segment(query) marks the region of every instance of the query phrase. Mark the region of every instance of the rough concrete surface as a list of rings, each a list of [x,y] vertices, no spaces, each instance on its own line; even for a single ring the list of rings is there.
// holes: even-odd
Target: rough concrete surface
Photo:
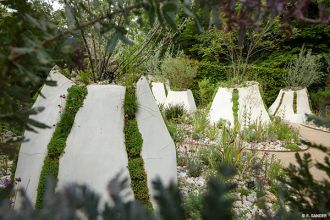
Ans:
[[[165,107],[179,105],[183,105],[185,109],[188,113],[193,113],[198,110],[197,109],[191,89],[186,91],[169,91],[166,99],[165,106]]]
[[[137,83],[137,89],[136,93],[139,107],[136,117],[139,129],[142,135],[143,140],[142,157],[144,160],[144,164],[148,180],[148,186],[151,198],[156,194],[152,186],[152,182],[155,178],[159,177],[166,186],[171,182],[177,183],[176,154],[175,145],[168,131],[159,109],[154,99],[146,79],[143,76]],[[153,206],[155,207],[155,201],[152,199]]]
[[[101,195],[102,201],[108,201],[107,183],[119,173],[124,177],[129,178],[129,173],[127,168],[128,164],[128,160],[124,140],[124,114],[123,105],[125,94],[125,87],[113,85],[91,85],[87,87],[88,89],[88,94],[81,109],[77,112],[72,130],[68,137],[66,144],[65,152],[60,160],[58,179],[58,191],[67,184],[72,183],[85,184],[96,192]],[[127,199],[133,198],[133,194],[129,188],[129,195]]]
[[[233,112],[232,107],[233,109],[232,95],[233,89],[231,88],[219,88],[212,102],[211,108],[209,114],[209,119],[211,123],[216,123],[222,119],[228,121],[232,128],[234,125],[234,119]]]
[[[306,119],[306,114],[312,114],[312,112],[310,108],[308,96],[306,87],[305,89],[298,90],[296,91],[297,95],[297,113],[294,113],[293,105],[294,91],[292,90],[281,90],[277,98],[268,111],[273,116],[275,112],[280,103],[278,100],[280,100],[283,92],[284,94],[281,106],[278,109],[276,116],[283,118],[283,120],[293,123],[304,123]]]
[[[158,82],[152,82],[152,92],[158,105],[163,104],[165,104],[166,99],[166,95],[164,83]]]
[[[239,106],[238,117],[240,124],[243,128],[251,124],[258,123],[264,124],[268,124],[272,122],[271,121],[259,91],[259,86],[257,84],[246,87],[244,87],[238,88],[239,94]]]
[[[308,97],[307,90],[305,87],[304,89],[298,90],[297,93],[297,113],[300,114],[304,115],[307,114],[312,114],[311,107],[310,109],[309,101]]]
[[[274,115],[276,110],[280,103],[283,92],[283,90],[281,89],[276,99],[273,103],[268,110],[268,111],[270,115]]]
[[[36,198],[36,191],[38,186],[40,174],[47,151],[47,146],[53,134],[56,125],[60,119],[61,111],[65,106],[65,99],[59,97],[62,95],[67,95],[67,89],[73,85],[73,82],[68,79],[57,71],[54,67],[47,78],[57,82],[57,86],[52,86],[44,85],[41,91],[43,98],[40,94],[32,107],[45,107],[45,110],[35,115],[31,115],[30,118],[47,125],[51,128],[43,129],[35,128],[37,133],[30,131],[25,131],[24,136],[28,141],[21,144],[17,165],[15,176],[17,178],[21,178],[21,182],[17,186],[24,189],[27,196],[33,204],[35,204]],[[15,202],[15,206],[18,207],[21,201],[19,195]]]

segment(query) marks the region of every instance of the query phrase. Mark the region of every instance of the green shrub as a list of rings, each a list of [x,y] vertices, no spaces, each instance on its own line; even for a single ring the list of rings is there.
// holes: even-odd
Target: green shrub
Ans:
[[[279,161],[272,161],[267,171],[267,178],[272,181],[274,181],[279,177],[283,175],[283,168]]]
[[[202,219],[201,213],[200,211],[202,207],[202,193],[197,191],[191,191],[193,192],[189,192],[186,199],[184,203],[184,206],[185,208],[189,219],[200,220]]]
[[[182,129],[180,129],[177,125],[177,123],[176,123],[171,120],[164,120],[168,130],[172,138],[175,143],[179,143],[183,142],[184,138],[184,135]]]
[[[61,74],[68,78],[69,80],[71,78],[71,74],[69,70],[67,69],[60,69]]]
[[[247,127],[241,132],[241,138],[246,141],[249,142],[253,142],[274,141],[279,140],[284,142],[284,146],[287,146],[288,144],[292,144],[291,146],[293,150],[293,146],[299,143],[299,134],[297,130],[293,128],[291,128],[280,119],[282,118],[276,117],[275,117],[272,122],[272,123],[267,125],[255,124],[251,124]]]
[[[330,129],[330,119],[328,119],[320,117],[313,115],[308,115],[307,117],[307,121],[312,122],[316,125],[319,126],[327,128],[329,131]]]
[[[144,163],[142,158],[140,157],[138,158],[134,158],[129,160],[128,163],[128,168],[130,173],[131,179],[138,180],[145,180],[146,178],[146,174],[144,170]]]
[[[314,109],[318,109],[319,111],[320,116],[326,118],[330,119],[330,84],[323,89],[321,89],[315,93],[311,93],[310,95],[311,101],[313,105]]]
[[[78,75],[80,80],[86,85],[88,85],[90,82],[90,77],[91,73],[87,70],[85,71],[79,71],[79,75]]]
[[[197,74],[196,79],[200,80],[201,79],[209,79],[211,82],[216,83],[222,81],[224,81],[228,79],[229,72],[231,68],[222,64],[220,64],[217,62],[201,61],[198,66],[198,70]]]
[[[248,74],[249,78],[258,82],[259,82],[261,89],[266,92],[262,94],[262,97],[266,105],[269,106],[273,103],[278,95],[279,91],[284,87],[285,87],[285,81],[284,79],[285,69],[277,68],[272,68],[253,65],[251,65],[248,69]]]
[[[184,115],[185,111],[184,106],[182,105],[172,105],[174,106],[169,106],[165,108],[164,113],[165,118],[168,120],[175,119],[177,120]]]
[[[163,75],[168,78],[169,82],[170,80],[170,85],[173,90],[184,90],[188,89],[192,86],[193,80],[196,75],[197,71],[197,66],[194,61],[187,59],[189,58],[181,57],[176,58],[168,57],[170,58],[165,58],[161,66],[161,70]]]
[[[286,85],[288,88],[292,88],[294,89],[306,87],[310,86],[311,84],[317,81],[321,78],[321,73],[320,71],[321,67],[320,56],[316,56],[311,54],[311,51],[307,51],[302,47],[299,54],[294,56],[292,61],[288,63],[287,68],[288,70],[286,76],[285,74],[285,79]]]
[[[291,151],[298,151],[302,149],[295,143],[287,143],[289,144],[285,144],[284,147]]]
[[[283,77],[285,73],[285,69],[281,68],[278,66],[256,65],[249,65],[247,69],[247,75],[248,79],[253,80],[259,82],[262,89],[267,92],[263,94],[263,99],[266,105],[269,106],[273,103],[277,96],[279,91],[285,86],[285,82]],[[192,90],[197,104],[200,105],[201,100],[199,92],[198,82],[204,79],[209,79],[212,84],[217,84],[228,80],[232,69],[232,67],[221,64],[217,62],[201,61],[199,64],[197,74],[194,81]]]
[[[202,111],[196,111],[192,116],[192,120],[193,132],[196,133],[205,133],[205,131],[209,123],[208,117],[206,113]]]
[[[61,155],[64,151],[66,144],[66,140],[70,132],[73,125],[75,116],[78,111],[83,104],[83,102],[87,94],[87,88],[74,85],[68,89],[68,94],[64,111],[59,122],[47,147],[48,151],[40,175],[37,191],[36,208],[42,208],[43,204],[43,199],[45,190],[46,178],[48,176],[52,176],[57,178],[59,166],[59,159]]]
[[[299,135],[298,131],[292,128],[291,128],[280,119],[281,118],[275,117],[272,124],[269,127],[269,131],[268,129],[269,134],[276,134],[277,139],[283,141],[288,144],[291,143],[299,143]]]
[[[200,105],[207,106],[211,101],[212,103],[213,96],[214,98],[215,91],[217,87],[216,85],[212,84],[210,80],[208,79],[202,79],[202,80],[198,82],[199,91],[200,95]]]
[[[209,164],[209,160],[212,153],[212,147],[202,147],[200,148],[199,148],[198,152],[198,156],[200,160],[204,165],[208,166]]]
[[[142,148],[143,140],[138,128],[137,121],[135,120],[128,120],[125,126],[124,130],[125,134],[125,138],[126,148],[128,152],[129,157],[135,157],[139,156]]]
[[[134,90],[130,89],[129,90],[128,86],[125,94],[124,109],[126,117],[129,119],[135,118],[135,114],[138,108],[135,94]]]
[[[203,167],[201,161],[200,161],[196,158],[189,158],[188,161],[188,165],[187,163],[188,167],[187,166],[188,170],[188,175],[192,177],[197,177],[201,175],[202,169]]]
[[[232,107],[234,118],[234,123],[235,129],[238,129],[239,127],[238,113],[239,105],[239,93],[238,89],[234,89],[232,93],[232,97],[233,107]]]

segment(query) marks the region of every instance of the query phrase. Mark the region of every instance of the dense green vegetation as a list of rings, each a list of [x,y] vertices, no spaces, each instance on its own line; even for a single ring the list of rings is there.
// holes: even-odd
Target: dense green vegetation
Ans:
[[[234,88],[236,89],[233,89],[232,95],[232,99],[233,107],[232,107],[234,119],[234,126],[237,130],[238,129],[240,125],[239,122],[238,114],[239,108],[239,93],[238,89]]]
[[[37,190],[36,208],[42,208],[44,204],[44,200],[43,200],[46,188],[46,177],[51,176],[55,178],[58,176],[59,162],[60,157],[64,152],[68,135],[69,135],[74,122],[75,116],[79,109],[80,109],[87,94],[87,87],[73,86],[68,89],[68,94],[65,107],[60,120],[56,127],[52,137],[47,147],[48,151],[40,174],[38,187]]]
[[[125,121],[124,129],[125,139],[126,148],[128,156],[128,169],[130,174],[131,182],[131,186],[134,193],[135,198],[143,203],[148,209],[152,209],[152,205],[150,201],[150,198],[147,183],[147,176],[144,167],[143,157],[142,159],[141,153],[143,142],[142,136],[139,130],[136,119],[135,119],[138,108],[138,104],[136,98],[135,91],[135,87],[131,86],[127,86],[125,97],[124,105]]]

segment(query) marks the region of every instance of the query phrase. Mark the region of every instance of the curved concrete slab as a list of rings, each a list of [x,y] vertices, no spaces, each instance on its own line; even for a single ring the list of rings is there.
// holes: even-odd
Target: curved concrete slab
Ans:
[[[185,109],[188,113],[193,113],[198,110],[197,109],[191,89],[186,91],[169,91],[165,102],[165,107],[173,106],[178,105],[183,105]]]
[[[67,184],[72,183],[85,184],[101,195],[102,201],[109,201],[107,189],[107,185],[111,179],[115,177],[117,173],[122,173],[124,177],[129,177],[129,172],[127,168],[128,164],[128,160],[124,140],[124,119],[123,104],[125,96],[125,87],[113,85],[91,85],[87,87],[88,89],[88,94],[81,109],[77,112],[72,130],[68,137],[66,144],[65,152],[60,160],[57,189],[60,189]],[[131,190],[127,199],[134,198]]]
[[[233,112],[232,107],[233,109],[232,95],[233,89],[231,88],[219,88],[212,102],[211,107],[209,114],[209,118],[211,123],[216,123],[220,121],[221,119],[225,120],[229,122],[231,127],[235,126],[234,125],[234,119]]]
[[[294,113],[293,105],[294,91],[292,90],[281,90],[280,93],[277,98],[279,98],[280,97],[283,92],[284,94],[281,106],[280,106],[276,115],[280,117],[284,120],[293,123],[304,123],[306,120],[306,114],[312,114],[312,112],[310,108],[308,96],[306,87],[305,89],[298,90],[296,91],[297,95],[297,113]],[[269,109],[269,113],[273,115],[274,115],[276,109],[279,104],[275,103],[277,99],[276,99],[272,106],[270,107],[276,106],[275,110],[273,109]]]
[[[304,114],[302,115],[308,114],[312,114],[311,108],[310,108],[308,96],[307,91],[307,89],[306,88],[296,91],[297,93],[297,113],[300,114]]]
[[[152,182],[155,178],[159,177],[166,186],[172,181],[175,183],[177,182],[176,155],[175,145],[168,131],[158,107],[154,99],[148,83],[146,79],[143,76],[137,83],[137,88],[136,92],[139,108],[136,116],[138,127],[143,139],[142,156],[144,161],[144,165],[147,175],[149,191],[151,195],[151,200],[154,207],[155,207],[155,202],[153,199],[155,192],[152,186]]]
[[[164,83],[156,82],[152,82],[152,92],[158,105],[163,104],[165,104],[166,98],[166,94],[165,90]]]
[[[261,123],[262,124],[267,124],[271,123],[271,121],[261,96],[260,93],[258,84],[257,84],[246,87],[244,87],[238,88],[239,94],[239,106],[238,117],[241,128],[243,128],[251,124],[257,123],[257,124]]]
[[[277,108],[280,104],[282,95],[283,94],[283,90],[281,89],[276,99],[273,103],[268,110],[268,111],[270,115],[274,115]]]
[[[48,80],[56,81],[57,86],[52,86],[44,85],[40,93],[45,97],[39,95],[34,103],[33,107],[45,107],[45,110],[35,115],[31,115],[30,118],[50,126],[50,128],[44,129],[35,128],[37,133],[30,131],[25,131],[24,135],[28,140],[27,142],[23,142],[20,148],[17,165],[15,176],[15,178],[21,178],[21,181],[17,187],[23,188],[31,202],[35,205],[36,197],[36,191],[38,186],[40,174],[47,152],[47,146],[53,134],[56,125],[60,119],[62,111],[61,111],[65,106],[65,100],[59,96],[63,95],[67,96],[67,89],[71,87],[74,83],[58,72],[57,68],[53,68],[48,76]],[[19,195],[15,202],[15,207],[19,207],[21,201]]]

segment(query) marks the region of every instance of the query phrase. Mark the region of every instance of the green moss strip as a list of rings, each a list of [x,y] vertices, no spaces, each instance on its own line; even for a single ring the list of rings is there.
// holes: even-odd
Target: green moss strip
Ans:
[[[239,107],[239,93],[238,89],[234,89],[232,95],[232,97],[233,107],[232,107],[234,119],[234,125],[235,129],[238,129],[239,127],[238,113]]]
[[[297,112],[297,93],[298,92],[294,91],[293,100],[293,110],[296,115]]]
[[[147,176],[144,168],[144,164],[143,160],[141,156],[141,152],[143,143],[142,135],[139,131],[136,119],[135,114],[138,108],[135,93],[135,89],[132,87],[127,87],[125,98],[124,106],[125,114],[125,128],[124,126],[126,148],[128,155],[128,169],[130,174],[131,180],[131,186],[134,193],[135,198],[140,201],[150,210],[152,210],[152,205],[150,201],[148,189],[147,184]]]
[[[282,104],[284,96],[284,91],[281,96],[281,98],[279,104],[276,109],[274,115],[275,117],[279,109]]]
[[[52,176],[57,178],[58,174],[59,166],[59,161],[60,157],[64,151],[66,145],[66,141],[74,122],[75,116],[78,111],[83,104],[83,102],[87,94],[87,89],[88,88],[74,85],[68,89],[68,94],[65,108],[60,120],[56,127],[53,135],[47,147],[48,148],[48,152],[46,157],[40,174],[38,187],[37,189],[36,208],[42,208],[43,203],[43,199],[46,188],[46,176]]]

